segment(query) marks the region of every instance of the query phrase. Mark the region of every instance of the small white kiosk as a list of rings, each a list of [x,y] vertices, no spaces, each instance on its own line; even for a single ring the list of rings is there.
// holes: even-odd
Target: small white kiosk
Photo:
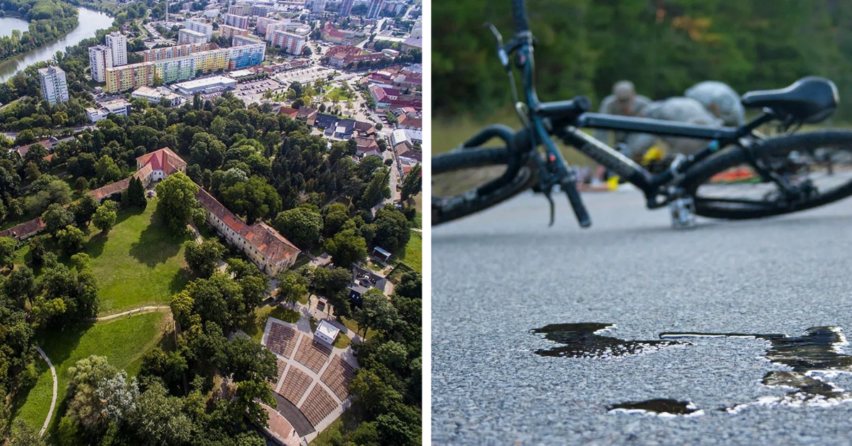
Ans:
[[[315,338],[323,341],[330,345],[334,345],[333,344],[339,334],[340,330],[325,320],[321,320],[316,329],[314,334]]]

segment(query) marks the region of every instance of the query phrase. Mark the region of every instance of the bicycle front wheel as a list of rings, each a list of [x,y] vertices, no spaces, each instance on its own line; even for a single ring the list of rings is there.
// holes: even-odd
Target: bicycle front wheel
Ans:
[[[495,189],[486,186],[491,182],[505,174],[512,160],[512,156],[506,148],[478,148],[455,151],[432,157],[432,226],[464,217],[496,205],[515,196],[537,184],[538,180],[536,160],[532,158],[518,168],[517,172],[510,181]]]
[[[762,141],[751,149],[751,155],[739,148],[731,149],[707,159],[688,171],[680,184],[695,200],[696,214],[706,217],[725,219],[751,219],[768,217],[806,210],[834,202],[852,195],[852,132],[847,131],[827,130],[780,136]],[[754,169],[750,157],[764,170],[771,173],[797,193],[792,195],[780,187],[777,182],[768,180]]]

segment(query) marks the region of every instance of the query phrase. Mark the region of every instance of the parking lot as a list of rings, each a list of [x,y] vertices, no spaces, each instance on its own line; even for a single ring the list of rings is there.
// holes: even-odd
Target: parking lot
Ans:
[[[273,92],[286,91],[284,87],[281,83],[271,78],[266,78],[237,84],[234,93],[238,98],[242,99],[247,103],[260,102],[265,91],[272,90]]]
[[[309,67],[311,68],[306,68],[289,71],[277,74],[275,78],[282,81],[290,82],[297,81],[301,83],[312,82],[321,78],[326,78],[329,74],[333,72],[331,69],[324,67]]]

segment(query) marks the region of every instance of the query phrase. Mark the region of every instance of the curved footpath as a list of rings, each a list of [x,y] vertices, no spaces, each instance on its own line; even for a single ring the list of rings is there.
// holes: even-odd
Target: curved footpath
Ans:
[[[111,315],[87,319],[87,321],[92,322],[97,322],[110,320],[118,318],[124,316],[134,314],[151,312],[155,311],[159,311],[170,310],[170,306],[142,306],[134,309],[119,313]]]
[[[53,383],[53,391],[51,403],[50,408],[43,426],[39,433],[40,436],[44,434],[48,427],[54,411],[58,392],[58,384],[57,375],[54,367],[52,363],[48,357],[45,353],[41,348],[37,346],[36,348],[39,353],[42,357],[47,363],[50,369],[52,375]]]

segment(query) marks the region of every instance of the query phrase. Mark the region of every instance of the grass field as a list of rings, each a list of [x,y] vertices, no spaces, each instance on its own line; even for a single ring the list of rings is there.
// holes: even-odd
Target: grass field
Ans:
[[[157,205],[157,200],[151,200],[144,211],[135,208],[119,210],[115,227],[106,235],[92,227],[92,234],[85,247],[85,252],[92,257],[92,268],[97,278],[100,289],[100,315],[111,314],[148,304],[166,304],[173,295],[185,287],[187,280],[185,275],[182,243],[189,238],[174,236],[154,215]]]
[[[404,251],[401,256],[396,256],[393,260],[400,262],[403,262],[422,275],[422,233],[414,231],[412,231],[410,240],[406,246]]]
[[[335,88],[327,94],[327,98],[331,101],[336,101],[340,102],[345,101],[350,99],[354,96],[354,92],[350,91],[348,94],[339,88]]]
[[[259,342],[261,341],[268,317],[273,317],[282,320],[286,322],[295,323],[299,320],[300,314],[298,311],[276,305],[265,305],[256,309],[249,320],[240,328],[253,339]]]
[[[99,323],[83,325],[62,332],[50,330],[38,335],[39,344],[54,364],[57,373],[58,383],[57,409],[51,422],[51,429],[55,428],[66,408],[64,400],[68,383],[68,368],[74,365],[77,360],[93,355],[106,356],[111,364],[120,369],[124,369],[131,375],[136,375],[140,369],[142,356],[153,347],[160,345],[165,347],[173,344],[171,338],[163,335],[171,330],[171,318],[166,312],[153,312]],[[49,409],[52,391],[52,378],[46,365],[41,361],[43,366],[37,383],[24,398],[13,413],[13,418],[19,416],[35,428],[40,430]]]

